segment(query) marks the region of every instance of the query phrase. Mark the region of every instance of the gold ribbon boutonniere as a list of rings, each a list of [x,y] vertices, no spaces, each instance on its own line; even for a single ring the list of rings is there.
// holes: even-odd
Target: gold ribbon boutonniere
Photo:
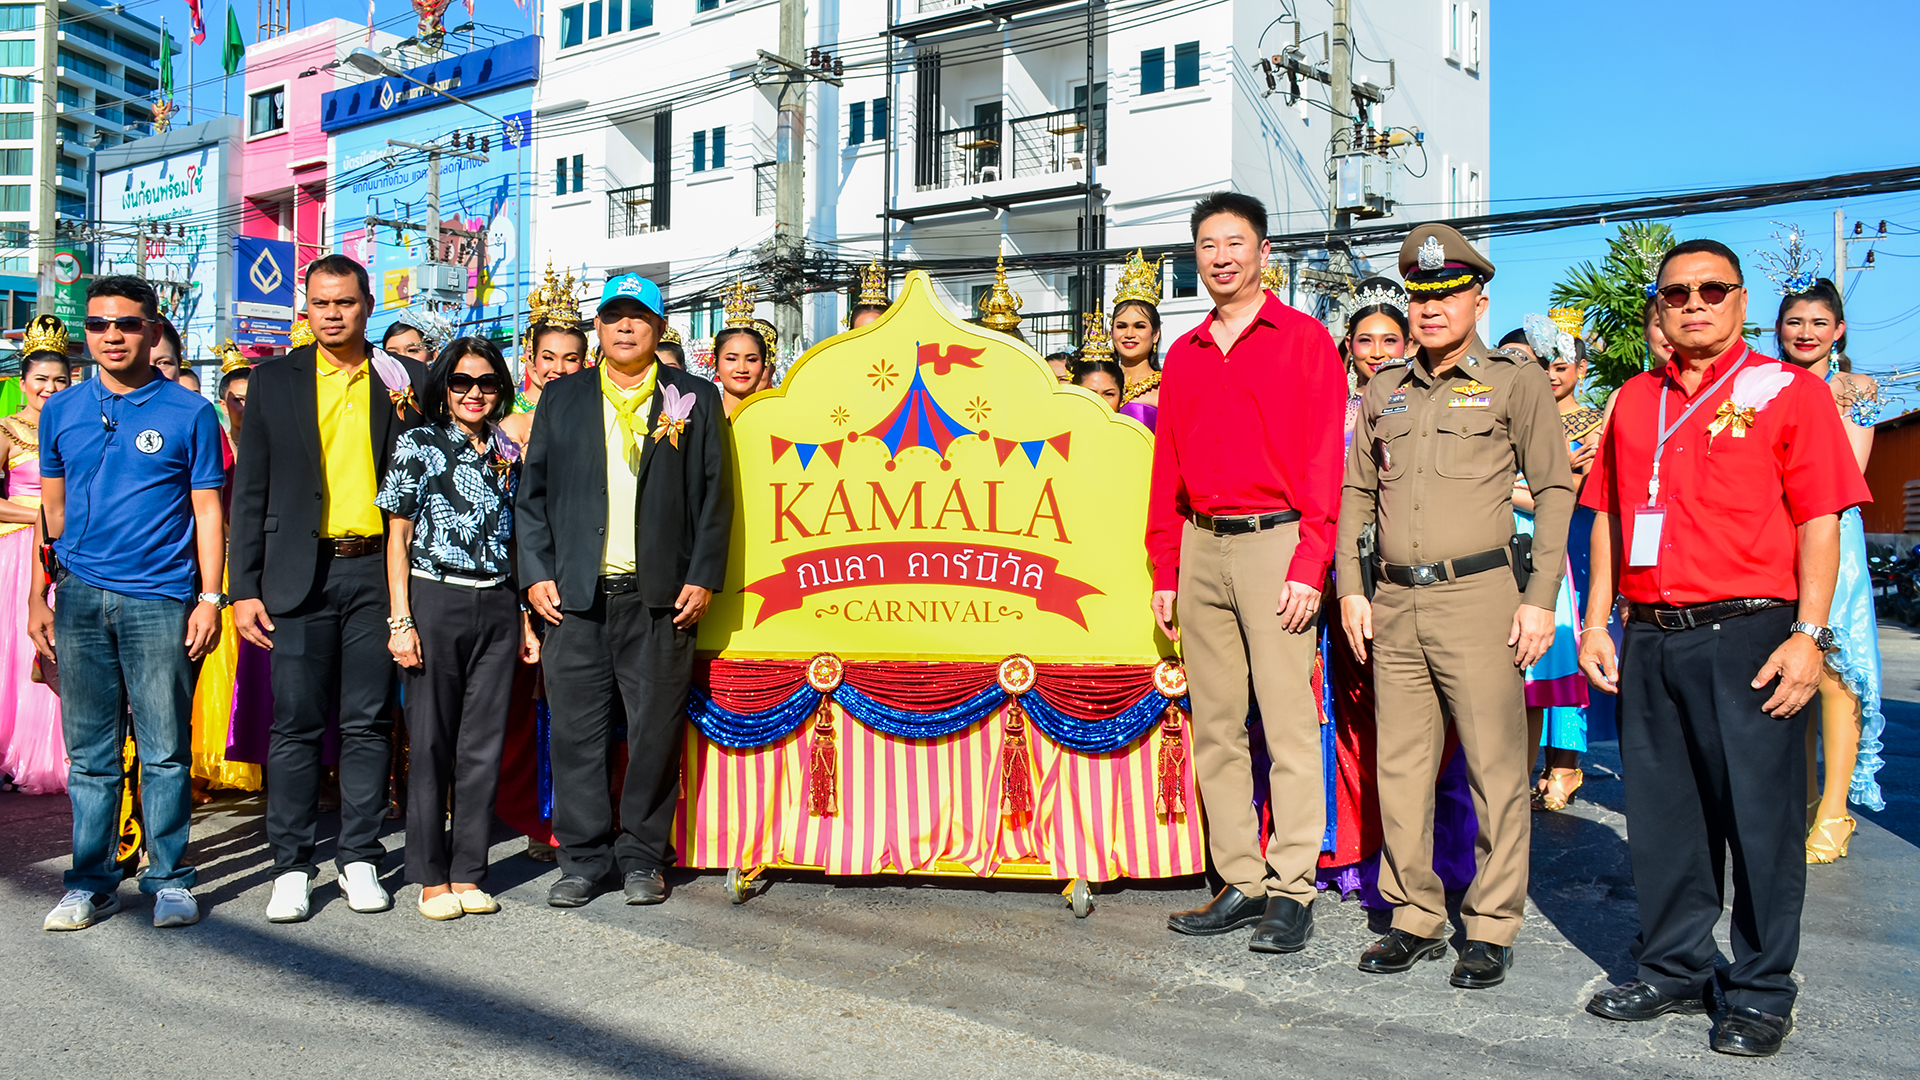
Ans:
[[[1732,399],[1721,403],[1713,421],[1708,428],[1710,439],[1731,426],[1734,437],[1741,438],[1745,436],[1747,429],[1755,423],[1757,409],[1752,406],[1739,406]]]
[[[674,386],[665,386],[662,392],[662,410],[651,437],[657,443],[665,438],[677,451],[679,436],[686,431],[696,399],[692,393],[681,394]]]
[[[420,411],[412,387],[408,386],[405,390],[389,390],[389,397],[395,409],[396,419],[404,419],[404,415],[407,409],[413,408],[416,412]]]

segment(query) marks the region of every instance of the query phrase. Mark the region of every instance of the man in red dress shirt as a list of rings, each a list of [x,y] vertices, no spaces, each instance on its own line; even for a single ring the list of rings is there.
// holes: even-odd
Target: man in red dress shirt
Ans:
[[[1285,305],[1260,284],[1268,254],[1266,210],[1257,199],[1220,191],[1201,199],[1191,217],[1198,269],[1215,306],[1204,323],[1173,341],[1163,369],[1146,542],[1156,577],[1152,605],[1157,623],[1171,640],[1186,635],[1184,652],[1192,698],[1195,764],[1213,859],[1227,885],[1207,906],[1170,916],[1169,929],[1186,934],[1219,934],[1259,922],[1249,947],[1260,952],[1298,952],[1311,936],[1314,877],[1326,821],[1318,711],[1309,680],[1316,648],[1316,619],[1332,557],[1343,460],[1345,376],[1331,337],[1315,320]],[[1247,727],[1249,678],[1259,702],[1269,756],[1273,835],[1262,858]]]
[[[1672,360],[1622,386],[1582,502],[1594,510],[1591,598],[1582,633],[1581,666],[1595,686],[1618,694],[1630,853],[1642,929],[1634,948],[1638,978],[1594,996],[1588,1011],[1621,1022],[1709,1012],[1725,862],[1732,855],[1732,965],[1718,975],[1728,1008],[1710,1035],[1714,1051],[1747,1056],[1773,1055],[1790,1029],[1804,890],[1805,705],[1815,692],[1832,635],[1826,624],[1839,560],[1839,514],[1870,499],[1825,384],[1805,370],[1754,353],[1741,338],[1748,304],[1737,256],[1718,242],[1695,239],[1672,248],[1660,266],[1657,323],[1675,348]],[[1617,583],[1630,608],[1623,654],[1617,660],[1605,627]]]

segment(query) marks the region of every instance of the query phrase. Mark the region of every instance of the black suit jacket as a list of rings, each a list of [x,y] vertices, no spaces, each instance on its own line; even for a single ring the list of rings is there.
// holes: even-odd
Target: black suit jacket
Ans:
[[[644,603],[653,607],[671,607],[686,583],[718,592],[724,584],[732,511],[723,425],[727,423],[715,385],[662,363],[647,425],[648,439],[637,484],[636,541],[638,590]],[[562,611],[586,611],[593,603],[602,562],[607,521],[607,467],[600,371],[589,368],[549,382],[542,392],[522,470],[515,506],[519,577],[523,585],[548,580],[557,582]],[[668,440],[651,440],[668,386],[694,395],[695,405],[677,448]]]
[[[318,582],[324,463],[318,425],[315,370],[316,346],[308,345],[252,368],[234,478],[229,545],[229,593],[234,600],[261,599],[271,615],[292,611],[307,601]],[[369,422],[376,484],[384,477],[399,433],[424,421],[413,405],[397,416],[386,386],[369,364]],[[405,357],[395,357],[408,372],[417,400],[425,380],[426,366]]]

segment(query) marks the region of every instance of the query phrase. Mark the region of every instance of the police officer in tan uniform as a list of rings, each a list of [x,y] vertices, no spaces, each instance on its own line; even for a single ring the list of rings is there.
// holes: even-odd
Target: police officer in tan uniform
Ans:
[[[1449,980],[1457,988],[1487,988],[1503,982],[1523,915],[1528,878],[1530,814],[1527,786],[1530,761],[1522,673],[1549,645],[1575,490],[1549,380],[1540,366],[1488,351],[1474,327],[1489,305],[1483,290],[1495,267],[1462,236],[1443,224],[1415,228],[1399,252],[1417,355],[1402,371],[1384,371],[1369,383],[1347,464],[1339,522],[1338,581],[1343,628],[1361,659],[1372,652],[1377,703],[1378,777],[1384,844],[1380,891],[1395,907],[1391,931],[1363,954],[1360,970],[1393,974],[1447,954],[1445,891],[1432,866],[1434,795],[1446,723],[1453,722],[1464,751],[1481,832],[1478,873],[1462,904],[1467,942]],[[1516,541],[1510,497],[1516,470],[1525,475],[1536,499],[1536,536]],[[1363,533],[1378,550],[1363,573]]]

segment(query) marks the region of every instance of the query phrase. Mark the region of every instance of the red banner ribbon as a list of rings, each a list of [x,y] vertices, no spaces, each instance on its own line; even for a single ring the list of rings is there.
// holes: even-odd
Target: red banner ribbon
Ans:
[[[1083,629],[1088,627],[1079,605],[1084,596],[1103,594],[1091,584],[1058,572],[1056,558],[1003,547],[905,541],[844,545],[783,558],[781,571],[746,585],[743,591],[762,597],[754,626],[775,614],[800,608],[807,597],[844,589],[880,585],[954,585],[995,590],[1032,598],[1039,610],[1065,616]]]

